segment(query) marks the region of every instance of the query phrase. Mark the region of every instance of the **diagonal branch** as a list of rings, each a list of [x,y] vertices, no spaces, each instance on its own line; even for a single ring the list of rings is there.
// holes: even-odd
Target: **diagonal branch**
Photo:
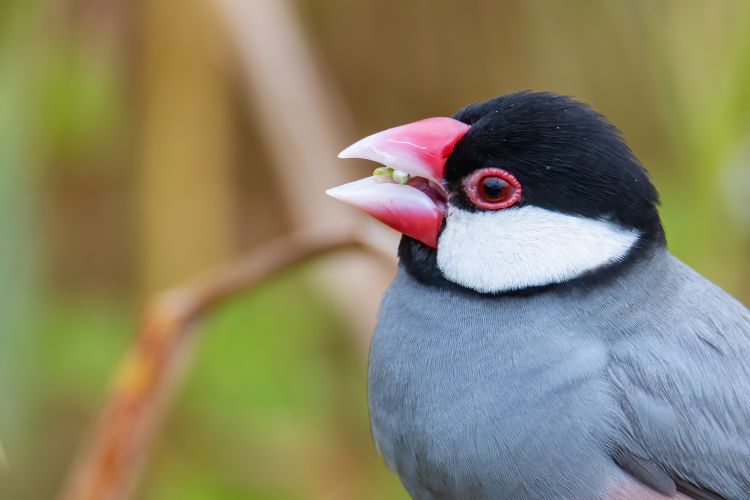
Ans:
[[[240,260],[186,285],[159,295],[147,309],[142,325],[131,347],[121,363],[90,441],[83,451],[63,490],[61,498],[65,500],[119,500],[127,497],[137,478],[143,462],[179,379],[179,367],[185,364],[194,324],[224,300],[237,294],[251,289],[291,267],[332,252],[361,251],[376,257],[391,266],[394,262],[392,253],[377,244],[377,240],[356,232],[333,232],[326,230],[312,230],[292,234],[264,245]]]

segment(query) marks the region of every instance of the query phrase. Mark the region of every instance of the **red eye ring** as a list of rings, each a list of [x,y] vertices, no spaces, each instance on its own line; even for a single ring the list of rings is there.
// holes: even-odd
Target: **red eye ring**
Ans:
[[[520,200],[521,194],[521,184],[512,174],[500,168],[494,167],[486,167],[478,170],[474,172],[463,181],[463,189],[472,204],[478,208],[492,210],[507,208],[515,204]],[[490,187],[494,190],[501,189],[496,195],[490,196],[487,191],[488,179],[493,179],[496,185]],[[498,179],[501,183],[496,183]]]

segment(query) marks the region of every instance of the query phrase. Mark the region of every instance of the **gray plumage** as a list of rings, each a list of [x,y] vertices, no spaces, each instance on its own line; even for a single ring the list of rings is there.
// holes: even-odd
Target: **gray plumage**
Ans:
[[[397,471],[410,494],[417,499],[563,498],[580,500],[601,498],[614,482],[632,477],[669,495],[678,485],[727,498],[750,498],[750,312],[741,304],[660,248],[611,281],[588,287],[554,287],[536,294],[491,296],[422,284],[401,267],[384,297],[370,353],[369,396],[373,435],[389,466]]]

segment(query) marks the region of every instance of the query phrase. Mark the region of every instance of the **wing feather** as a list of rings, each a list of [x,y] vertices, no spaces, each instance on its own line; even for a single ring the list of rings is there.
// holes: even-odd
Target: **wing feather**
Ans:
[[[628,442],[622,444],[618,463],[634,476],[658,490],[666,492],[670,486],[661,472],[667,473],[678,489],[697,499],[750,498],[750,313],[743,305],[680,262],[677,284],[667,297],[655,297],[647,309],[639,313],[638,327],[618,338],[612,353],[610,372],[617,388],[629,435]]]

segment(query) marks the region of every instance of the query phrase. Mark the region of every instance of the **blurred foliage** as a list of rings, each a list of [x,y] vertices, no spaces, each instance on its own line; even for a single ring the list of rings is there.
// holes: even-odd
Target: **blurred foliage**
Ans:
[[[29,69],[28,53],[24,45],[24,38],[29,35],[23,27],[34,12],[21,2],[9,2],[0,6],[0,235],[0,338],[0,435],[5,453],[11,456],[29,457],[26,438],[33,430],[27,421],[32,415],[32,399],[28,392],[29,367],[25,361],[31,358],[32,350],[27,334],[33,318],[36,253],[34,234],[35,220],[34,194],[28,166],[34,162],[28,139],[29,125],[24,106],[28,101]],[[2,482],[9,472],[4,463],[0,463],[0,496],[2,491]]]
[[[35,103],[39,107],[35,110],[40,124],[38,140],[43,149],[55,153],[55,163],[77,166],[87,166],[92,164],[79,161],[82,154],[91,153],[92,148],[99,150],[108,146],[111,140],[114,126],[120,122],[119,82],[115,68],[99,51],[92,51],[89,46],[66,40],[45,55],[45,60],[39,69],[38,79],[41,83]]]
[[[158,203],[144,204],[139,190],[160,161],[143,161],[146,148],[225,139],[236,155],[216,153],[225,167],[201,169],[191,186],[217,186],[229,206],[202,218],[201,197],[182,195],[167,183],[146,188],[169,198],[171,215],[183,213],[196,242],[210,238],[218,226],[234,230],[228,253],[239,253],[275,227],[274,207],[245,209],[247,198],[273,199],[276,188],[264,173],[267,156],[245,116],[252,111],[230,70],[199,91],[223,93],[192,108],[221,121],[231,133],[179,136],[180,129],[156,130],[147,140],[139,136],[144,114],[167,113],[214,128],[215,123],[185,112],[179,99],[171,109],[145,102],[143,82],[169,82],[168,96],[179,86],[180,69],[202,54],[214,57],[199,70],[232,58],[229,48],[206,32],[184,44],[179,62],[143,56],[143,26],[152,21],[143,2],[76,0],[6,0],[0,4],[0,344],[0,433],[11,467],[0,474],[0,498],[51,499],[95,415],[112,368],[131,337],[143,299],[138,282],[145,268],[166,268],[186,250],[184,243],[167,248],[170,238],[159,239],[159,252],[139,253],[143,226],[163,215]],[[663,198],[663,216],[673,252],[744,301],[750,302],[750,24],[750,3],[740,0],[651,1],[647,0],[505,1],[296,0],[297,7],[326,78],[343,94],[359,125],[350,138],[421,117],[449,114],[466,103],[522,88],[545,89],[573,95],[592,104],[616,124],[652,174]],[[406,498],[395,477],[386,470],[369,437],[365,389],[365,360],[329,305],[310,287],[306,269],[231,302],[204,325],[196,364],[168,420],[137,496],[144,499],[263,498]],[[175,19],[198,24],[202,17],[175,15]],[[201,254],[190,265],[200,271]]]
[[[371,498],[399,498],[399,482],[384,471],[379,458],[371,447],[366,404],[366,383],[362,357],[354,340],[337,323],[336,315],[315,290],[303,285],[296,273],[265,288],[261,293],[235,300],[207,324],[208,333],[201,342],[198,361],[183,396],[166,427],[158,455],[144,488],[148,493],[144,498],[162,499],[208,498],[220,491],[223,498]],[[177,488],[185,475],[193,479]]]

